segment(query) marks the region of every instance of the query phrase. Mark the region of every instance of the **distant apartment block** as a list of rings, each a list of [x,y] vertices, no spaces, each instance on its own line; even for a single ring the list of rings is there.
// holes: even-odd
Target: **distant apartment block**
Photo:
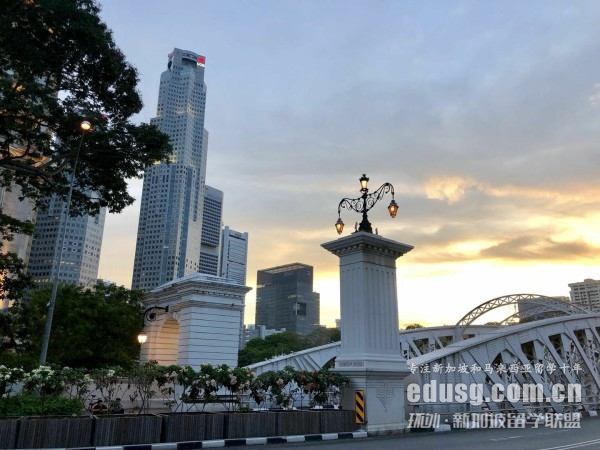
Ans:
[[[269,336],[287,331],[285,328],[277,330],[273,329],[267,329],[265,325],[247,324],[249,325],[244,326],[244,338],[242,348],[249,340],[258,338],[263,339]]]
[[[564,315],[564,313],[565,303],[570,303],[569,297],[563,296],[554,296],[552,297],[545,297],[537,302],[518,300],[517,305],[520,322],[525,322],[544,319],[557,316]]]
[[[256,326],[265,325],[267,329],[279,329],[284,328],[289,331],[301,334],[307,334],[319,327],[320,317],[320,295],[313,291],[313,267],[305,264],[295,263],[257,271],[257,293],[255,322]]]
[[[219,265],[221,234],[223,203],[223,192],[207,185],[204,188],[203,196],[204,200],[203,204],[202,219],[201,248],[199,266],[199,272],[216,276],[220,276],[219,271]]]
[[[582,282],[570,283],[568,285],[570,289],[570,294],[571,302],[576,305],[579,306],[597,311],[600,311],[600,280],[586,279]]]

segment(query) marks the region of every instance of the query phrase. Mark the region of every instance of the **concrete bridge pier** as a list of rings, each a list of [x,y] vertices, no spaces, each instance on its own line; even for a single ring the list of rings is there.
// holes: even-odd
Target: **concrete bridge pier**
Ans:
[[[405,360],[400,353],[398,335],[399,326],[396,275],[396,259],[413,249],[414,247],[362,231],[321,245],[340,259],[341,354],[336,358],[335,370],[349,377],[351,382],[343,397],[343,408],[355,409],[355,391],[360,390],[364,391],[365,414],[366,423],[363,428],[370,434],[387,434],[403,432],[406,428],[404,397],[404,378],[410,373]]]

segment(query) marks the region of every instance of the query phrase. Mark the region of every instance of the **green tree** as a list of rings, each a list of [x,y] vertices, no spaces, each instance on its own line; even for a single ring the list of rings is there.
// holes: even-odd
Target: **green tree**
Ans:
[[[239,351],[238,356],[238,366],[244,366],[268,359],[278,355],[286,354],[304,349],[301,335],[292,332],[286,331],[268,336],[264,339],[258,338],[252,339],[247,342],[244,348]]]
[[[129,64],[113,40],[111,32],[98,16],[100,9],[94,0],[9,0],[4,3],[0,24],[0,167],[7,169],[2,172],[2,184],[8,187],[13,180],[20,186],[25,196],[32,199],[43,199],[55,194],[65,197],[68,190],[70,169],[81,134],[78,127],[82,117],[94,124],[94,131],[85,138],[84,150],[81,154],[73,201],[77,211],[94,212],[105,206],[112,212],[120,211],[134,200],[127,191],[127,179],[142,176],[145,168],[158,160],[167,160],[170,150],[167,137],[152,125],[133,125],[128,119],[142,109],[142,100],[136,89],[138,78],[136,69]]]
[[[60,286],[57,297],[51,339],[48,351],[48,362],[71,367],[85,367],[89,369],[119,365],[128,366],[137,358],[139,351],[137,336],[142,326],[140,302],[140,292],[113,285],[98,283],[92,289],[66,284]],[[4,357],[17,354],[25,364],[35,361],[38,355],[47,311],[47,304],[51,292],[50,288],[40,288],[32,292],[29,301],[18,304],[3,314],[9,315],[11,336],[4,341],[14,340],[15,344],[12,349],[6,348]]]
[[[341,330],[337,328],[318,328],[309,334],[303,337],[303,345],[304,349],[306,349],[340,341],[341,339]]]
[[[287,354],[326,344],[340,340],[340,330],[332,328],[318,328],[308,335],[301,335],[288,331],[271,335],[264,339],[258,338],[252,339],[246,343],[245,347],[238,352],[238,366],[244,366],[259,362],[283,354]]]
[[[20,187],[23,197],[30,198],[42,208],[53,194],[66,200],[77,149],[82,143],[72,199],[71,215],[99,212],[100,208],[107,207],[110,212],[118,212],[135,201],[128,191],[127,181],[132,178],[141,178],[146,168],[157,161],[168,161],[171,151],[168,137],[153,126],[146,124],[135,125],[128,120],[142,109],[142,100],[136,88],[138,77],[136,69],[128,63],[113,39],[111,32],[99,17],[100,6],[93,0],[7,0],[2,3],[0,18],[0,186],[9,189],[14,184]],[[90,121],[94,127],[83,139],[78,126],[83,118]],[[21,271],[9,258],[0,271]]]
[[[0,237],[2,240],[0,243],[0,300],[5,298],[12,299],[20,298],[21,292],[27,288],[33,287],[30,277],[25,272],[25,266],[23,261],[16,253],[10,252],[1,252],[5,242],[13,240],[16,234],[23,234],[32,235],[35,226],[29,221],[21,221],[4,214],[0,211]]]

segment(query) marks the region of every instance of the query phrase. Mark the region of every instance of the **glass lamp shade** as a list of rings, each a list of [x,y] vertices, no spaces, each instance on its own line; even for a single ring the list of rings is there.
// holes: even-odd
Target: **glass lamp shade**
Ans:
[[[342,218],[338,218],[338,219],[335,225],[336,230],[338,234],[342,234],[343,228],[344,228],[344,224],[341,219]]]
[[[140,344],[144,344],[147,340],[147,335],[143,333],[140,333],[138,336],[138,341]]]
[[[366,175],[364,173],[360,179],[361,190],[366,190],[368,186],[369,179]]]
[[[392,218],[395,218],[396,215],[398,210],[398,206],[394,199],[392,199],[388,207],[388,210]]]

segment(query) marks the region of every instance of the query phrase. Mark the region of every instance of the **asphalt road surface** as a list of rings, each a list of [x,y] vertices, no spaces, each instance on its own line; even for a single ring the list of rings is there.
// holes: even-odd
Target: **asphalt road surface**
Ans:
[[[584,418],[581,422],[581,428],[570,429],[552,428],[534,428],[530,427],[515,429],[495,429],[455,430],[444,432],[411,433],[402,435],[377,437],[358,439],[349,439],[276,445],[268,445],[268,450],[301,448],[302,449],[339,450],[365,449],[372,450],[418,449],[451,450],[475,450],[479,449],[492,450],[535,450],[600,449],[600,418]]]

